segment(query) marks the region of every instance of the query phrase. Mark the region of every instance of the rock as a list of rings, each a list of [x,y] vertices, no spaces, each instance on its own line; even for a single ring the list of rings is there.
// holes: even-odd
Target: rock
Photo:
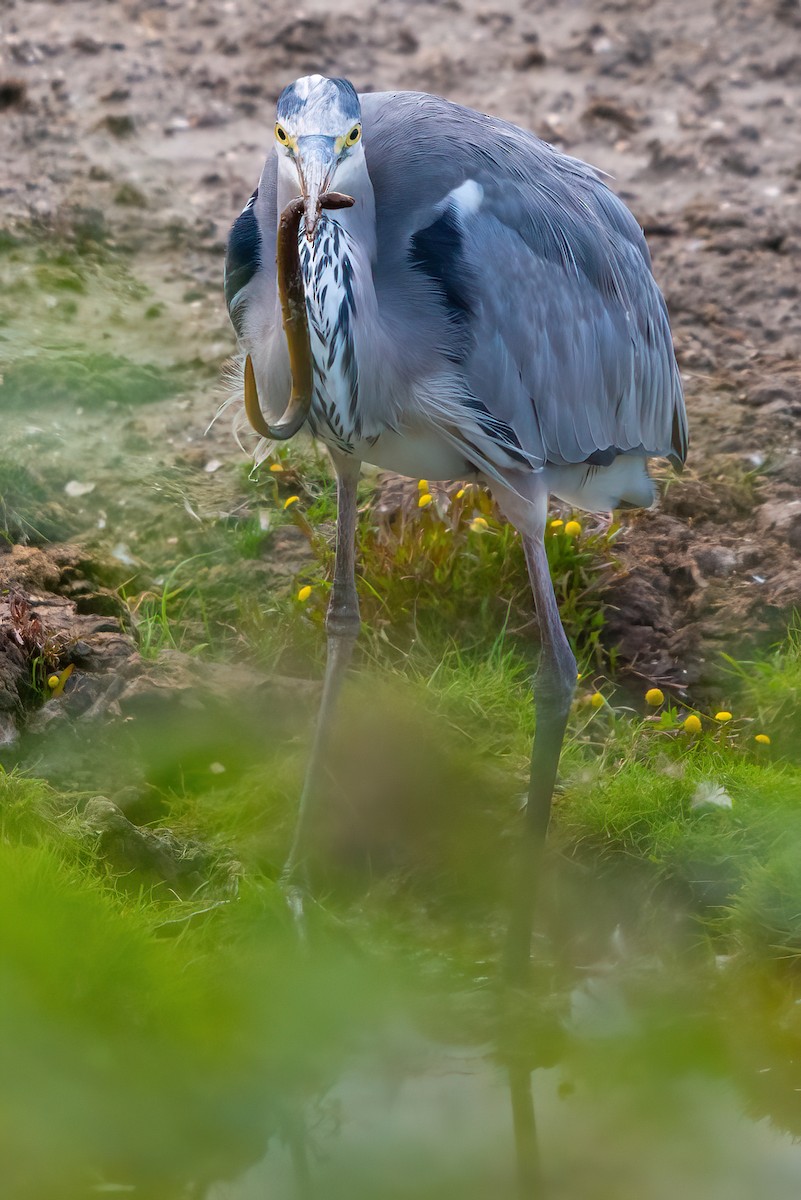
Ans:
[[[108,114],[101,123],[113,136],[122,139],[131,136],[135,130],[135,122],[133,117],[128,114]]]
[[[79,35],[73,38],[72,47],[81,53],[88,55],[98,55],[103,51],[104,47],[103,43],[98,41],[90,35]]]
[[[626,132],[633,132],[637,130],[641,121],[633,110],[625,107],[616,100],[602,97],[597,97],[588,105],[583,114],[583,120],[596,121],[600,120],[613,123]]]
[[[114,203],[121,206],[143,209],[147,208],[147,199],[143,192],[132,183],[126,182],[121,185],[115,194],[114,199]]]
[[[731,549],[721,546],[701,546],[694,553],[695,563],[703,576],[710,576],[714,578],[724,578],[734,571],[738,564],[737,556]]]
[[[394,38],[391,43],[391,48],[394,53],[405,55],[413,54],[417,52],[420,46],[419,40],[415,33],[408,27],[402,27],[397,30]]]
[[[79,831],[96,841],[97,848],[112,870],[121,876],[121,881],[138,890],[143,879],[162,881],[183,896],[193,894],[219,872],[217,853],[195,841],[178,839],[170,830],[140,829],[128,820],[120,808],[105,796],[96,796],[87,802],[78,824]],[[228,876],[232,878],[234,865],[228,863]]]
[[[745,397],[746,403],[755,407],[773,403],[780,401],[782,405],[789,404],[796,400],[796,395],[789,386],[779,381],[768,380],[747,390]]]
[[[120,706],[126,716],[149,713],[164,706],[172,708],[192,703],[199,707],[216,706],[225,707],[228,703],[250,697],[253,705],[266,711],[280,711],[314,697],[319,690],[320,683],[271,675],[250,666],[203,661],[177,650],[169,649],[161,652],[155,663],[148,664],[145,670],[137,670],[129,680],[120,696]]]
[[[102,588],[99,594],[80,573],[81,552],[73,547],[42,548],[14,546],[0,554],[0,712],[8,713],[17,728],[27,724],[36,732],[55,722],[107,711],[117,694],[114,689],[122,674],[121,690],[126,680],[124,672],[143,668],[133,640],[124,633],[118,619],[90,611],[108,598]],[[67,680],[63,698],[49,701],[44,676],[71,666],[76,668]],[[77,598],[62,594],[74,588]],[[119,612],[119,602],[115,597],[115,611]]]
[[[667,146],[657,137],[646,143],[650,156],[647,169],[656,174],[663,174],[668,175],[690,169],[696,169],[697,165],[694,156],[690,153],[683,152],[679,146]]]
[[[776,476],[784,481],[801,489],[801,454],[788,458],[778,466],[775,472]]]
[[[128,785],[113,794],[113,802],[123,813],[125,817],[135,825],[149,825],[166,817],[170,811],[169,804],[164,795],[152,788]]]
[[[27,96],[27,87],[24,81],[12,78],[0,80],[0,111],[17,107],[22,107],[25,103]]]
[[[745,177],[752,177],[760,173],[761,168],[758,163],[749,158],[740,149],[733,149],[723,156],[721,160],[721,164],[723,168],[735,174]]]
[[[762,505],[757,514],[757,527],[760,531],[776,533],[788,538],[801,536],[801,500],[792,500],[788,501],[775,501]]]
[[[528,47],[521,53],[514,57],[512,61],[513,68],[518,71],[525,71],[542,67],[546,65],[547,58],[544,52],[540,46],[535,44]]]

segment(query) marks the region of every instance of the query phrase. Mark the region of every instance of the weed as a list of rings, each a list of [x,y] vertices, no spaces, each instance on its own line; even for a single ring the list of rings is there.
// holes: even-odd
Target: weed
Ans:
[[[261,557],[271,542],[271,513],[267,510],[263,510],[255,515],[237,523],[234,535],[233,544],[235,551],[245,559],[257,559]]]
[[[148,590],[135,594],[129,593],[126,585],[121,586],[119,594],[129,613],[133,630],[137,638],[140,652],[144,658],[155,659],[163,649],[178,649],[183,647],[187,633],[186,611],[195,601],[195,610],[203,618],[203,598],[198,589],[190,582],[179,583],[178,579],[190,565],[209,557],[209,554],[197,554],[184,559],[174,566],[156,590]],[[194,653],[201,653],[207,646],[195,642],[191,648]]]

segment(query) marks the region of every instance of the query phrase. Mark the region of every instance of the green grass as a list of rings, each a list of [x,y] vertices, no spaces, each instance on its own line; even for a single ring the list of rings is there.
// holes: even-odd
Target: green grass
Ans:
[[[173,1200],[184,1184],[236,1174],[291,1135],[302,1107],[327,1129],[328,1091],[356,1050],[390,1044],[398,1020],[444,1043],[487,1045],[497,1034],[492,980],[502,945],[509,867],[517,840],[534,716],[528,687],[534,658],[511,621],[509,604],[492,636],[489,608],[457,641],[410,611],[411,644],[393,643],[390,621],[365,639],[361,668],[345,689],[317,826],[316,906],[311,915],[311,945],[298,941],[276,881],[287,848],[308,749],[316,696],[285,690],[208,709],[201,695],[179,716],[142,716],[96,748],[98,756],[136,764],[159,799],[150,821],[188,847],[199,840],[211,865],[199,890],[187,895],[106,855],[82,817],[87,794],[72,793],[66,755],[56,790],[21,775],[0,775],[0,1023],[11,1032],[0,1073],[1,1151],[14,1200],[78,1199],[96,1185],[133,1187],[148,1200]],[[638,906],[661,971],[635,963],[616,972],[622,996],[638,1015],[634,1029],[599,1044],[565,1032],[569,1003],[558,967],[548,967],[555,994],[546,1010],[527,1013],[511,1043],[547,1066],[566,1053],[573,1086],[598,1090],[603,1079],[621,1079],[657,1122],[666,1119],[671,1082],[682,1070],[714,1078],[731,1072],[726,1047],[733,1044],[748,1088],[767,1052],[760,1022],[782,1013],[782,1054],[798,1023],[785,986],[764,983],[765,962],[801,958],[801,890],[795,865],[801,852],[801,774],[796,751],[779,752],[797,654],[793,633],[787,646],[750,675],[761,681],[761,704],[739,695],[732,724],[723,729],[706,713],[700,737],[684,734],[681,711],[658,710],[653,718],[587,702],[592,690],[582,681],[563,761],[563,785],[556,806],[548,911],[560,938],[552,954],[566,954],[577,924],[591,961],[606,954],[608,934]],[[304,524],[312,504],[331,505],[323,477],[298,513],[283,505],[300,481],[272,482],[268,554],[290,532],[309,552],[263,596],[259,557],[241,561],[253,515],[187,524],[151,590],[129,592],[144,653],[178,646],[207,658],[254,654],[320,674],[325,559]],[[367,1156],[346,1163],[315,1162],[315,1172],[331,1172],[330,1195],[374,1196],[377,1176]],[[397,1175],[398,1200],[454,1194],[446,1168],[432,1160],[416,1178]],[[693,810],[691,801],[700,783],[719,783],[732,798],[732,809]],[[751,965],[757,976],[720,981],[711,966],[712,950]],[[466,532],[482,541],[471,569],[491,570],[503,537]],[[477,1200],[491,1185],[467,1172],[459,1193]],[[676,940],[675,912],[691,914],[690,936]],[[423,515],[406,536],[437,540]],[[775,745],[760,750],[752,740],[755,729],[769,730]],[[298,583],[309,579],[316,591],[306,604],[296,601]],[[571,540],[566,569],[584,571]],[[393,1069],[414,1072],[402,1050]],[[386,609],[395,603],[388,566]],[[647,1097],[658,1077],[660,1103]]]
[[[375,514],[375,482],[368,478],[360,485],[360,595],[365,626],[358,654],[361,678],[346,690],[332,786],[351,822],[325,832],[344,864],[372,862],[372,870],[426,886],[441,876],[442,890],[469,903],[491,894],[489,878],[507,852],[526,778],[534,718],[529,686],[536,662],[535,634],[520,542],[482,489],[433,489],[433,502],[418,506],[424,491],[411,488],[390,521]],[[586,702],[596,685],[582,681],[562,764],[565,793],[557,807],[557,834],[571,854],[620,855],[650,864],[657,877],[679,880],[701,912],[729,904],[794,826],[798,800],[799,686],[801,682],[801,639],[794,625],[785,644],[760,663],[730,665],[731,685],[719,703],[736,711],[725,728],[703,713],[704,733],[696,739],[682,732],[684,713],[665,706],[648,722],[606,704],[596,711]],[[258,479],[221,480],[220,500],[198,501],[190,475],[159,480],[159,508],[137,547],[143,565],[120,586],[145,658],[176,648],[203,659],[240,659],[284,676],[321,677],[325,644],[323,625],[333,553],[335,501],[330,468],[312,446],[282,449],[274,472],[263,466]],[[197,736],[175,726],[172,754],[155,737],[142,750],[145,778],[156,788],[185,786],[169,799],[170,817],[196,836],[225,840],[254,869],[275,877],[285,850],[315,707],[314,695],[290,706],[299,733],[287,753],[285,715],[265,708],[265,740],[260,743],[248,696],[241,697],[241,739],[217,713],[197,722]],[[615,658],[603,644],[603,582],[614,569],[614,526],[568,533],[558,522],[547,531],[548,555],[568,630],[591,679]],[[733,794],[732,811],[696,812],[690,805],[696,786],[717,783]],[[445,849],[462,798],[475,802],[461,844],[450,858]],[[371,809],[371,796],[391,793],[386,830]],[[223,761],[227,775],[208,788],[208,763]],[[29,509],[39,503],[43,490],[26,476]],[[276,786],[267,799],[256,763],[261,761]],[[487,847],[471,899],[470,859],[480,858]],[[360,820],[372,826],[377,845],[353,832]],[[354,760],[366,763],[355,782],[343,784]],[[366,744],[387,748],[373,763],[363,750]],[[418,745],[424,772],[403,750]],[[757,731],[771,735],[769,748],[754,743]],[[176,533],[167,545],[165,514]]]
[[[257,1160],[269,1135],[286,1136],[302,1104],[316,1112],[346,1059],[374,1033],[382,1045],[398,1012],[439,1041],[484,1044],[495,1035],[492,972],[503,937],[505,881],[517,831],[532,721],[523,660],[500,638],[485,659],[453,649],[424,670],[368,665],[346,690],[317,834],[323,861],[315,886],[323,904],[311,914],[313,954],[299,943],[274,881],[286,849],[308,744],[308,724],[284,724],[264,706],[255,717],[264,737],[254,748],[235,713],[227,735],[189,715],[193,741],[164,720],[148,734],[153,755],[172,755],[180,767],[155,828],[168,827],[181,843],[201,838],[212,863],[238,863],[236,870],[211,871],[202,889],[184,896],[110,862],[84,823],[85,794],[55,790],[22,775],[0,775],[0,1021],[14,1035],[5,1045],[0,1101],[6,1115],[0,1143],[14,1200],[76,1199],[96,1184],[134,1186],[150,1200],[168,1200],[188,1177],[201,1183]],[[749,1082],[768,1051],[755,1013],[772,1014],[788,1002],[762,976],[724,980],[676,944],[668,913],[688,908],[697,923],[690,940],[751,964],[799,957],[801,768],[752,752],[747,735],[721,736],[711,724],[695,739],[659,721],[579,703],[573,718],[554,830],[555,861],[566,864],[549,883],[549,904],[564,936],[570,925],[564,890],[575,863],[586,874],[579,890],[583,938],[604,906],[625,913],[658,884],[672,899],[652,908],[654,943],[668,973],[632,963],[618,970],[618,988],[640,1016],[632,1029],[598,1045],[565,1032],[567,998],[557,990],[551,1007],[524,1020],[527,1051],[548,1064],[566,1052],[573,1080],[592,1090],[610,1073],[634,1091],[687,1071],[727,1075],[730,1039]],[[693,810],[692,797],[701,782],[719,782],[732,798],[732,809]],[[398,1180],[398,1197],[450,1194],[431,1165],[424,1185]],[[371,1195],[367,1160],[352,1162],[352,1195]],[[213,779],[191,769],[214,754],[227,769]],[[795,1028],[795,1011],[782,1009],[785,1032]],[[737,1015],[746,991],[753,1006]],[[642,873],[635,886],[626,863]]]
[[[797,758],[801,739],[801,614],[796,613],[791,621],[786,638],[770,656],[755,662],[738,662],[728,660],[737,693],[745,709],[755,717],[763,729],[768,731],[777,752]]]
[[[3,456],[0,460],[0,539],[8,543],[39,543],[61,539],[69,535],[71,529],[66,515],[51,499],[52,489],[29,468],[12,458]]]
[[[801,861],[801,763],[771,761],[771,749],[755,746],[749,734],[722,744],[716,729],[695,738],[679,732],[665,734],[645,721],[608,734],[599,757],[581,766],[567,781],[558,803],[554,835],[565,852],[582,860],[643,863],[654,880],[678,888],[693,909],[722,940],[722,946],[742,945],[770,954],[780,945],[788,957],[800,955],[798,914],[801,910],[801,876],[789,870],[788,863]],[[702,801],[716,791],[731,803],[727,808]]]
[[[194,654],[201,654],[207,647],[207,643],[198,640],[196,635],[199,627],[206,627],[206,605],[202,589],[192,582],[192,577],[200,562],[216,555],[214,550],[193,555],[175,564],[163,580],[152,589],[141,592],[132,591],[130,583],[123,584],[119,590],[120,598],[127,605],[132,631],[136,637],[141,655],[147,659],[156,659],[164,649],[185,649]]]
[[[450,895],[456,903],[498,903],[488,879],[502,867],[524,790],[535,717],[529,688],[537,657],[520,542],[481,489],[434,489],[435,500],[420,509],[414,488],[391,522],[374,515],[374,483],[367,478],[360,489],[360,596],[365,625],[359,653],[360,675],[346,690],[333,766],[332,791],[350,817],[322,836],[359,879],[369,855],[374,876],[393,875],[430,896]],[[629,710],[587,703],[597,684],[582,680],[561,766],[565,789],[556,807],[555,834],[566,853],[581,859],[645,862],[655,879],[675,883],[691,906],[725,940],[756,942],[738,928],[737,896],[767,895],[751,884],[759,867],[769,872],[786,839],[795,839],[801,810],[799,755],[800,638],[794,625],[784,646],[758,664],[730,664],[730,681],[718,704],[734,709],[733,721],[721,726],[712,711],[700,714],[704,732],[695,738],[682,730],[686,711],[663,705],[645,721]],[[217,656],[246,656],[282,673],[320,678],[324,654],[323,623],[332,565],[335,504],[330,470],[313,450],[282,450],[276,469],[243,484],[248,500],[235,519],[189,527],[175,554],[194,549],[166,572],[158,588],[131,597],[143,652],[152,655],[170,645]],[[253,766],[196,800],[189,794],[172,812],[199,832],[213,830],[256,868],[275,876],[290,832],[294,798],[300,789],[306,740],[288,753],[264,747],[266,770],[277,786],[270,801]],[[603,646],[603,582],[614,569],[614,528],[567,533],[558,523],[547,532],[548,554],[569,632],[591,680],[615,660]],[[297,569],[272,578],[266,592],[260,562],[270,562],[290,532],[301,550]],[[732,809],[694,809],[691,804],[698,787],[715,785],[732,795]],[[783,902],[785,938],[794,945],[792,888]],[[465,837],[450,856],[442,849],[458,824]],[[426,772],[409,763],[404,745],[418,746]],[[370,797],[389,795],[383,828]],[[477,802],[461,826],[455,814],[466,797]],[[367,745],[382,747],[376,762],[364,751]],[[777,925],[766,900],[765,928]],[[770,735],[770,747],[754,742],[757,733]],[[470,884],[470,860],[483,863]],[[308,600],[296,598],[303,584],[312,587]],[[299,709],[313,720],[314,700]],[[750,912],[752,931],[761,919]]]

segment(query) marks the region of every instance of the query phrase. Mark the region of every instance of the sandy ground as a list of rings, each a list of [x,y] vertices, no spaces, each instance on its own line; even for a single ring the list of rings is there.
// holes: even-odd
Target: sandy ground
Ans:
[[[651,679],[702,686],[720,648],[737,652],[779,633],[792,606],[801,606],[801,120],[801,8],[798,0],[681,0],[492,4],[476,0],[319,2],[300,8],[251,0],[142,0],[138,2],[4,0],[0,12],[0,203],[7,221],[38,219],[57,228],[60,214],[79,208],[99,212],[114,237],[134,249],[137,272],[164,301],[164,317],[148,326],[148,344],[129,347],[124,328],[112,334],[112,345],[145,361],[200,360],[212,371],[234,347],[220,293],[223,246],[228,227],[254,186],[272,129],[274,101],[286,81],[313,71],[348,76],[359,89],[421,88],[505,116],[605,170],[646,229],[671,314],[691,419],[691,455],[684,478],[670,484],[662,509],[631,518],[620,551],[626,571],[614,591],[611,631],[622,640],[622,659]],[[210,383],[207,416],[217,403]]]

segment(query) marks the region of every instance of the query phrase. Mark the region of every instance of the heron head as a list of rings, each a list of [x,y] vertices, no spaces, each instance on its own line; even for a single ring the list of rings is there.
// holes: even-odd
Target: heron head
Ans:
[[[280,173],[304,199],[305,236],[312,243],[321,211],[320,196],[333,188],[335,176],[337,187],[347,192],[349,178],[364,167],[364,153],[361,140],[361,110],[357,93],[348,81],[313,75],[296,80],[283,90],[278,101],[274,133]]]

